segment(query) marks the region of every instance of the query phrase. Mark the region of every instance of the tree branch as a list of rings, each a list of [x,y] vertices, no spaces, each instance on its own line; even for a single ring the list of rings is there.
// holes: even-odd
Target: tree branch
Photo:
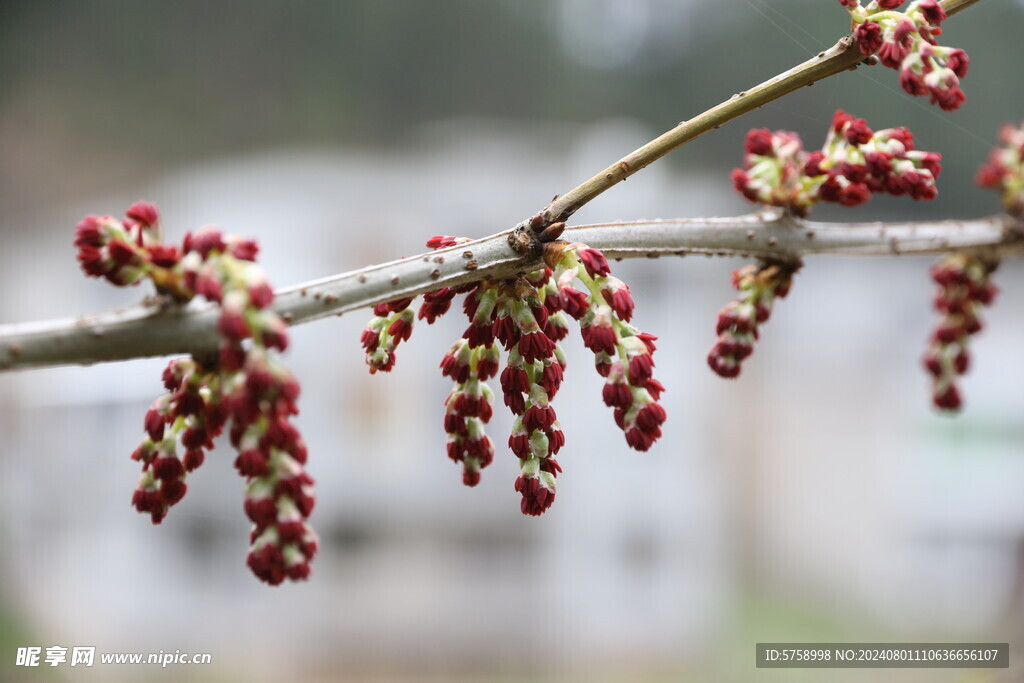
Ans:
[[[864,58],[849,35],[815,57],[675,127],[553,201],[533,220],[524,221],[512,230],[455,247],[309,282],[279,291],[273,307],[293,325],[387,301],[486,278],[504,278],[539,267],[539,247],[533,229],[565,219],[607,189],[697,137],[794,90],[856,66]],[[885,224],[828,224],[800,222],[776,213],[764,212],[741,217],[606,224],[568,228],[565,237],[602,249],[611,257],[659,256],[669,254],[704,253],[792,258],[815,253],[854,253],[867,254],[918,253],[956,249],[984,249],[1017,253],[1018,234],[1008,218],[998,217],[968,221]],[[70,364],[85,364],[210,350],[217,346],[216,308],[199,301],[181,307],[153,299],[138,306],[69,319],[0,326],[0,370]],[[948,15],[956,14],[981,0],[941,0]]]
[[[1002,256],[1016,254],[1021,248],[1019,226],[1010,216],[994,216],[969,220],[901,222],[832,223],[803,220],[772,210],[763,211],[739,217],[660,220],[595,224],[566,229],[562,237],[597,246],[610,258],[673,255],[696,253],[725,256],[740,256],[792,260],[815,254],[878,255],[919,254],[966,251]]]
[[[764,211],[744,216],[609,223],[566,228],[562,238],[586,243],[605,252],[611,258],[649,257],[698,253],[718,255],[794,259],[816,254],[854,254],[863,255],[914,254],[967,250],[1003,257],[1024,252],[1019,224],[1005,215],[962,221],[841,224],[799,220],[775,211]],[[132,307],[67,319],[0,326],[0,370],[75,364],[84,365],[135,358],[197,352],[217,348],[217,308],[197,300],[184,307],[153,299]],[[441,288],[486,279],[506,278],[541,267],[540,245],[530,233],[520,228],[452,247],[279,289],[273,308],[294,325]]]

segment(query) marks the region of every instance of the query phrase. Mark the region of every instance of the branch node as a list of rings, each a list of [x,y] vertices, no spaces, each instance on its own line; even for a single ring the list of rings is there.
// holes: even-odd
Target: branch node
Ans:
[[[527,229],[522,223],[512,231],[508,237],[508,242],[511,248],[518,254],[524,256],[530,255],[535,256],[539,256],[540,252],[540,245],[534,231],[541,227],[538,225],[534,225],[537,219],[536,215],[529,223],[534,230]]]

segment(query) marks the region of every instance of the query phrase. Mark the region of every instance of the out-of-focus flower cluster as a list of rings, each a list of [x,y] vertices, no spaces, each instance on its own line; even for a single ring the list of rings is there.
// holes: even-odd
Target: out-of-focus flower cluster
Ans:
[[[313,506],[312,479],[305,473],[306,447],[291,419],[297,412],[298,382],[271,352],[287,348],[286,323],[269,308],[275,297],[261,269],[254,263],[259,248],[254,241],[224,234],[212,227],[186,235],[181,247],[163,244],[156,207],[140,201],[129,208],[123,221],[110,216],[87,216],[76,228],[77,259],[88,276],[103,277],[119,287],[150,279],[158,292],[182,303],[199,296],[219,306],[219,349],[189,358],[172,360],[162,376],[167,392],[153,403],[143,420],[146,436],[131,457],[142,463],[142,474],[132,499],[134,507],[158,524],[187,491],[186,476],[201,465],[215,438],[230,424],[230,439],[238,454],[234,465],[247,481],[244,509],[253,525],[248,565],[261,580],[276,585],[286,579],[305,579],[317,547],[317,537],[307,522]]]
[[[628,286],[610,274],[609,264],[601,252],[583,245],[552,241],[544,246],[546,267],[512,280],[477,282],[455,290],[446,288],[425,294],[417,317],[431,323],[446,312],[457,294],[465,294],[463,308],[470,325],[441,360],[441,372],[456,383],[445,402],[444,427],[448,436],[447,455],[463,467],[463,483],[474,487],[480,480],[480,471],[493,461],[494,445],[484,430],[493,413],[494,394],[485,381],[498,375],[504,403],[515,417],[508,445],[520,462],[520,475],[515,482],[523,514],[538,516],[550,507],[556,496],[556,477],[562,470],[555,456],[566,442],[552,402],[563,381],[567,361],[558,343],[568,335],[570,319],[578,321],[584,343],[594,354],[597,371],[606,379],[603,396],[631,447],[645,452],[660,436],[666,413],[657,401],[665,388],[653,377],[655,338],[629,324],[635,305]],[[394,350],[399,341],[408,340],[412,328],[411,299],[379,305],[361,338],[371,372],[390,370],[394,365]],[[462,239],[437,235],[426,244],[435,250],[461,243]],[[505,366],[501,369],[502,347],[505,352]]]
[[[939,45],[936,39],[942,32],[940,25],[947,15],[938,0],[914,0],[904,12],[897,11],[905,0],[873,0],[863,7],[858,0],[839,0],[848,10],[854,23],[854,36],[861,52],[866,55],[876,54],[884,66],[900,71],[900,85],[909,95],[930,97],[930,101],[947,111],[957,110],[966,99],[959,82],[966,76],[970,59],[963,50]]]
[[[1001,193],[1004,206],[1009,213],[1018,217],[1024,217],[1024,123],[1019,127],[1007,124],[1000,131],[1001,146],[992,151],[987,162],[980,168],[976,181],[982,186],[994,189]]]
[[[866,202],[873,193],[908,195],[917,201],[934,199],[937,191],[935,182],[941,171],[941,154],[915,150],[913,135],[905,128],[891,128],[874,131],[862,120],[839,110],[835,114],[823,148],[810,153],[804,151],[800,138],[793,132],[758,129],[749,131],[745,143],[744,168],[732,171],[734,188],[751,201],[784,208],[798,216],[806,216],[813,205],[821,200],[851,206]]]
[[[933,403],[938,409],[956,411],[962,406],[962,398],[956,383],[957,378],[968,371],[970,363],[968,344],[969,338],[982,330],[981,309],[993,302],[999,290],[989,280],[997,264],[968,254],[957,253],[946,255],[932,267],[931,277],[940,286],[933,304],[941,319],[933,333],[923,361],[925,368],[933,379]]]
[[[797,264],[764,262],[757,265],[748,265],[733,272],[733,285],[741,294],[721,310],[718,316],[716,332],[720,337],[708,355],[708,364],[715,373],[724,378],[734,378],[739,376],[743,361],[753,353],[755,343],[759,337],[759,327],[769,319],[776,299],[783,298],[788,294],[793,276],[798,268]]]

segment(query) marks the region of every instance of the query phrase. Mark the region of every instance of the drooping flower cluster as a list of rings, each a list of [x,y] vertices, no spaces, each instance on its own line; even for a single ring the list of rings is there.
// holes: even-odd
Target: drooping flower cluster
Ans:
[[[615,422],[624,433],[628,444],[636,450],[647,451],[661,436],[661,427],[667,416],[658,401],[665,387],[653,377],[655,342],[657,338],[630,325],[634,303],[627,285],[611,275],[608,262],[600,251],[579,245],[569,245],[575,250],[568,250],[562,258],[562,272],[556,271],[559,281],[578,279],[586,285],[589,295],[586,299],[566,285],[559,286],[564,300],[575,298],[577,304],[587,304],[583,315],[573,314],[580,322],[584,343],[594,354],[596,370],[606,380],[602,394],[605,404],[614,409]]]
[[[494,447],[484,428],[493,415],[493,391],[485,382],[498,373],[500,356],[495,343],[471,347],[467,339],[459,339],[442,360],[442,374],[451,378],[456,383],[445,402],[444,428],[448,436],[447,452],[452,461],[463,464],[463,483],[468,486],[474,486],[480,482],[480,470],[491,464],[495,452]]]
[[[187,491],[186,475],[201,465],[215,438],[230,424],[230,440],[238,452],[235,467],[247,480],[244,509],[253,524],[248,564],[260,580],[277,585],[285,579],[305,579],[317,547],[316,535],[306,521],[313,508],[312,480],[305,472],[306,446],[290,419],[297,413],[298,382],[269,352],[287,348],[286,323],[269,308],[275,295],[255,262],[257,243],[209,228],[186,235],[180,248],[162,243],[157,209],[141,201],[129,208],[126,219],[88,216],[77,226],[75,243],[82,268],[89,276],[104,277],[116,285],[136,284],[146,277],[153,282],[158,292],[182,303],[199,296],[220,306],[217,330],[221,341],[217,350],[171,361],[162,377],[167,393],[154,401],[144,419],[146,437],[131,457],[142,462],[142,474],[132,500],[134,507],[158,524]],[[179,441],[184,456],[177,455]]]
[[[396,301],[377,305],[373,310],[375,316],[364,330],[361,341],[366,353],[366,360],[372,374],[378,371],[388,372],[393,368],[397,359],[395,350],[402,341],[408,340],[412,332],[413,312],[410,308],[412,298],[404,298]]]
[[[164,385],[168,392],[153,402],[145,417],[144,424],[147,437],[132,455],[132,459],[142,461],[143,471],[131,502],[139,512],[148,513],[155,524],[162,521],[171,506],[180,501],[187,491],[186,473],[197,469],[205,461],[205,451],[213,446],[213,441],[222,431],[228,415],[220,391],[211,389],[219,384],[220,379],[218,371],[203,366],[193,358],[181,358],[171,361],[163,374]],[[179,439],[184,451],[183,458],[178,455]]]
[[[980,168],[976,181],[982,186],[994,189],[1001,193],[1004,206],[1009,213],[1018,217],[1024,216],[1024,122],[1019,128],[1009,124],[1003,126],[1000,132],[1001,147],[991,150],[988,161]]]
[[[933,378],[933,403],[938,409],[956,411],[962,406],[962,399],[956,383],[957,377],[966,373],[970,364],[968,345],[969,337],[982,330],[981,309],[993,303],[998,291],[989,279],[997,264],[968,254],[956,253],[945,256],[932,267],[931,276],[940,287],[933,304],[941,319],[933,334],[923,362],[926,369]]]
[[[899,196],[908,195],[916,200],[933,200],[937,193],[935,182],[941,170],[941,154],[915,150],[913,136],[907,128],[891,128],[874,131],[863,121],[840,110],[835,113],[823,149],[807,154],[797,134],[787,131],[751,130],[746,137],[744,168],[732,171],[734,188],[751,201],[784,208],[798,216],[806,216],[813,205],[822,200],[852,206],[866,202],[874,192]]]
[[[275,585],[286,579],[306,579],[319,544],[316,535],[307,522],[314,506],[313,481],[305,471],[306,447],[301,436],[289,419],[298,412],[295,402],[299,392],[299,386],[292,374],[258,345],[249,352],[241,372],[237,373],[229,398],[232,421],[231,442],[239,453],[234,465],[247,480],[244,509],[253,526],[250,536],[251,546],[247,564],[262,581]]]
[[[630,446],[644,452],[660,437],[666,413],[657,402],[664,388],[653,376],[654,338],[629,324],[635,306],[627,285],[611,275],[604,255],[581,244],[551,242],[545,245],[545,267],[511,280],[477,282],[455,290],[446,288],[425,295],[418,317],[431,323],[446,312],[456,294],[465,294],[463,309],[470,325],[441,361],[442,374],[456,383],[445,402],[444,428],[448,436],[448,456],[463,466],[463,482],[472,487],[480,481],[480,471],[492,461],[495,447],[483,430],[493,414],[493,392],[484,382],[498,374],[501,358],[500,345],[506,353],[500,380],[503,401],[515,417],[508,445],[520,462],[520,474],[515,483],[523,514],[538,516],[550,507],[556,496],[556,476],[563,470],[554,457],[566,442],[552,403],[565,375],[566,361],[559,343],[569,333],[569,318],[578,320],[585,345],[595,353],[597,371],[607,379],[603,399],[615,411],[615,419]],[[404,300],[381,305],[362,336],[371,372],[391,370],[396,338],[408,339],[411,327],[394,330],[396,317],[412,303]],[[426,244],[433,249],[460,244],[460,238],[436,236]],[[573,287],[578,280],[586,291]]]
[[[716,332],[720,337],[708,355],[708,364],[715,373],[724,378],[734,378],[739,376],[743,361],[753,353],[754,344],[759,337],[759,326],[768,321],[776,299],[785,297],[790,289],[792,278],[799,266],[793,263],[773,262],[763,262],[756,265],[748,265],[733,272],[733,285],[741,294],[719,312]]]
[[[566,442],[552,403],[562,383],[567,362],[557,343],[568,334],[568,323],[561,309],[557,289],[551,282],[552,273],[547,268],[510,282],[503,283],[495,290],[495,304],[489,314],[478,305],[467,333],[471,345],[475,330],[488,329],[507,352],[506,361],[500,380],[504,403],[515,416],[508,446],[519,459],[521,472],[515,483],[515,489],[522,494],[521,509],[524,514],[541,515],[553,503],[556,491],[555,479],[561,468],[554,457]]]
[[[942,32],[940,25],[947,15],[938,0],[914,0],[904,13],[897,11],[904,0],[874,0],[862,7],[859,0],[840,0],[841,4],[847,7],[854,24],[854,36],[861,52],[865,55],[877,54],[882,64],[900,72],[899,80],[902,88],[912,96],[930,96],[930,101],[947,111],[957,110],[966,98],[960,87],[960,80],[966,76],[970,60],[964,50],[940,46],[936,39]]]

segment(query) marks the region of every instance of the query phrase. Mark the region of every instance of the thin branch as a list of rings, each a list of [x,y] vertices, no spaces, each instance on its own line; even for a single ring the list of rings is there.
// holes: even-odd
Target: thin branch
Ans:
[[[1024,248],[1018,225],[1010,217],[996,216],[964,221],[841,224],[800,221],[773,210],[735,217],[628,222],[580,226],[565,229],[563,239],[588,243],[613,258],[652,257],[693,253],[791,259],[817,254],[906,254],[969,250],[1000,256],[1018,255]],[[204,351],[217,347],[217,308],[197,301],[183,307],[154,300],[133,307],[68,319],[0,326],[0,370],[103,362]],[[490,278],[508,278],[540,267],[539,245],[528,231],[508,231],[460,245],[279,289],[273,308],[293,325],[447,287]]]
[[[941,3],[945,10],[948,16],[951,16],[981,1],[982,0],[946,0]]]
[[[685,121],[631,153],[583,183],[556,198],[539,214],[544,225],[552,222],[565,221],[579,209],[605,191],[678,148],[700,136],[736,118],[798,89],[844,71],[853,69],[865,59],[851,36],[846,36],[830,48],[789,70],[748,90],[742,92],[689,120]],[[982,0],[943,0],[941,4],[949,17]]]
[[[821,254],[870,255],[928,254],[962,250],[1004,256],[1016,254],[1022,247],[1017,225],[1011,217],[997,216],[968,220],[900,222],[831,223],[802,220],[769,210],[734,218],[682,219],[624,222],[588,225],[566,229],[562,237],[592,245],[599,244],[606,255],[613,258],[652,257],[698,253],[726,256],[764,257],[779,260],[795,260],[805,256]],[[633,230],[622,230],[629,225]]]

